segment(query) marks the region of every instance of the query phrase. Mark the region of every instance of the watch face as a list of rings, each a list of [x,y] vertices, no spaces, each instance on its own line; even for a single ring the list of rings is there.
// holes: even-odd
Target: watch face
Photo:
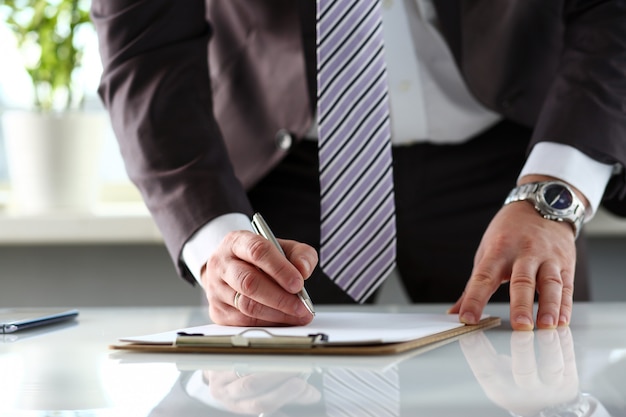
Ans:
[[[568,209],[573,203],[573,199],[572,195],[568,189],[561,185],[557,184],[549,184],[543,191],[543,195],[546,202],[550,207],[557,210],[561,210]]]

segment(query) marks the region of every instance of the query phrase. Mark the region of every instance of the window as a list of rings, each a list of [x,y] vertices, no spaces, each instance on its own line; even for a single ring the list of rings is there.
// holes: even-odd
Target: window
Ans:
[[[33,100],[33,95],[31,83],[28,75],[22,64],[22,58],[17,50],[14,36],[4,23],[0,21],[0,54],[3,58],[0,67],[0,112],[10,109],[29,109]],[[91,30],[83,40],[88,45],[85,49],[82,70],[85,89],[85,109],[104,109],[97,94],[97,89],[101,72],[101,65],[98,53],[98,45],[95,31]],[[101,175],[104,182],[126,182],[127,178],[115,138],[110,130],[102,150]],[[9,183],[9,179],[0,118],[0,185]]]

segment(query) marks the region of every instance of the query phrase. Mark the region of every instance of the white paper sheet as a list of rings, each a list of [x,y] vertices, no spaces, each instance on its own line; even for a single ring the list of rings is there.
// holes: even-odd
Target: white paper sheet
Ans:
[[[458,315],[438,314],[403,313],[338,312],[318,312],[311,323],[305,326],[285,327],[264,327],[259,329],[264,329],[275,335],[305,336],[311,334],[323,333],[327,335],[329,343],[360,343],[370,341],[381,343],[390,343],[403,342],[417,339],[464,326],[459,320]],[[214,324],[175,330],[162,333],[140,336],[126,337],[119,340],[125,342],[156,344],[172,344],[175,340],[178,332],[193,333],[200,333],[206,335],[235,335],[251,328],[247,327],[221,326]]]

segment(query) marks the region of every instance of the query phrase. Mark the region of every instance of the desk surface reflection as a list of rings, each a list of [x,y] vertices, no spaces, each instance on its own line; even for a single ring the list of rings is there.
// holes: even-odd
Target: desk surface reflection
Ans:
[[[626,417],[626,322],[626,303],[592,303],[575,305],[572,326],[551,331],[511,332],[508,320],[508,305],[489,305],[486,313],[503,318],[503,324],[498,328],[467,335],[433,350],[378,357],[339,356],[323,357],[310,356],[162,354],[113,351],[107,347],[121,337],[158,332],[208,323],[205,308],[82,308],[76,325],[55,326],[0,338],[0,416],[130,416],[134,417],[179,416],[358,416],[453,416]],[[371,311],[444,312],[447,306],[439,305],[417,306],[367,306],[360,309]],[[333,310],[350,310],[346,306]]]

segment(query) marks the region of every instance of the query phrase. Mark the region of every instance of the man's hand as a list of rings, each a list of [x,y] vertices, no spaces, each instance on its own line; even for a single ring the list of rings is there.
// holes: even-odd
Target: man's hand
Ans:
[[[531,203],[523,201],[503,206],[488,226],[476,254],[472,274],[462,296],[450,310],[451,313],[459,313],[461,321],[471,325],[477,323],[488,300],[502,283],[510,281],[510,320],[514,330],[532,330],[534,326],[533,311],[535,291],[539,296],[539,305],[537,315],[537,328],[554,328],[558,325],[568,325],[572,313],[574,276],[576,258],[575,237],[570,224],[545,219],[537,213]]]
[[[239,231],[228,234],[202,270],[202,281],[208,300],[210,317],[216,324],[239,326],[306,325],[312,320],[313,316],[297,296],[307,278],[311,275],[318,261],[316,250],[308,245],[293,241],[278,239],[286,257],[266,239],[249,231]],[[235,306],[235,296],[238,292],[240,295]]]

